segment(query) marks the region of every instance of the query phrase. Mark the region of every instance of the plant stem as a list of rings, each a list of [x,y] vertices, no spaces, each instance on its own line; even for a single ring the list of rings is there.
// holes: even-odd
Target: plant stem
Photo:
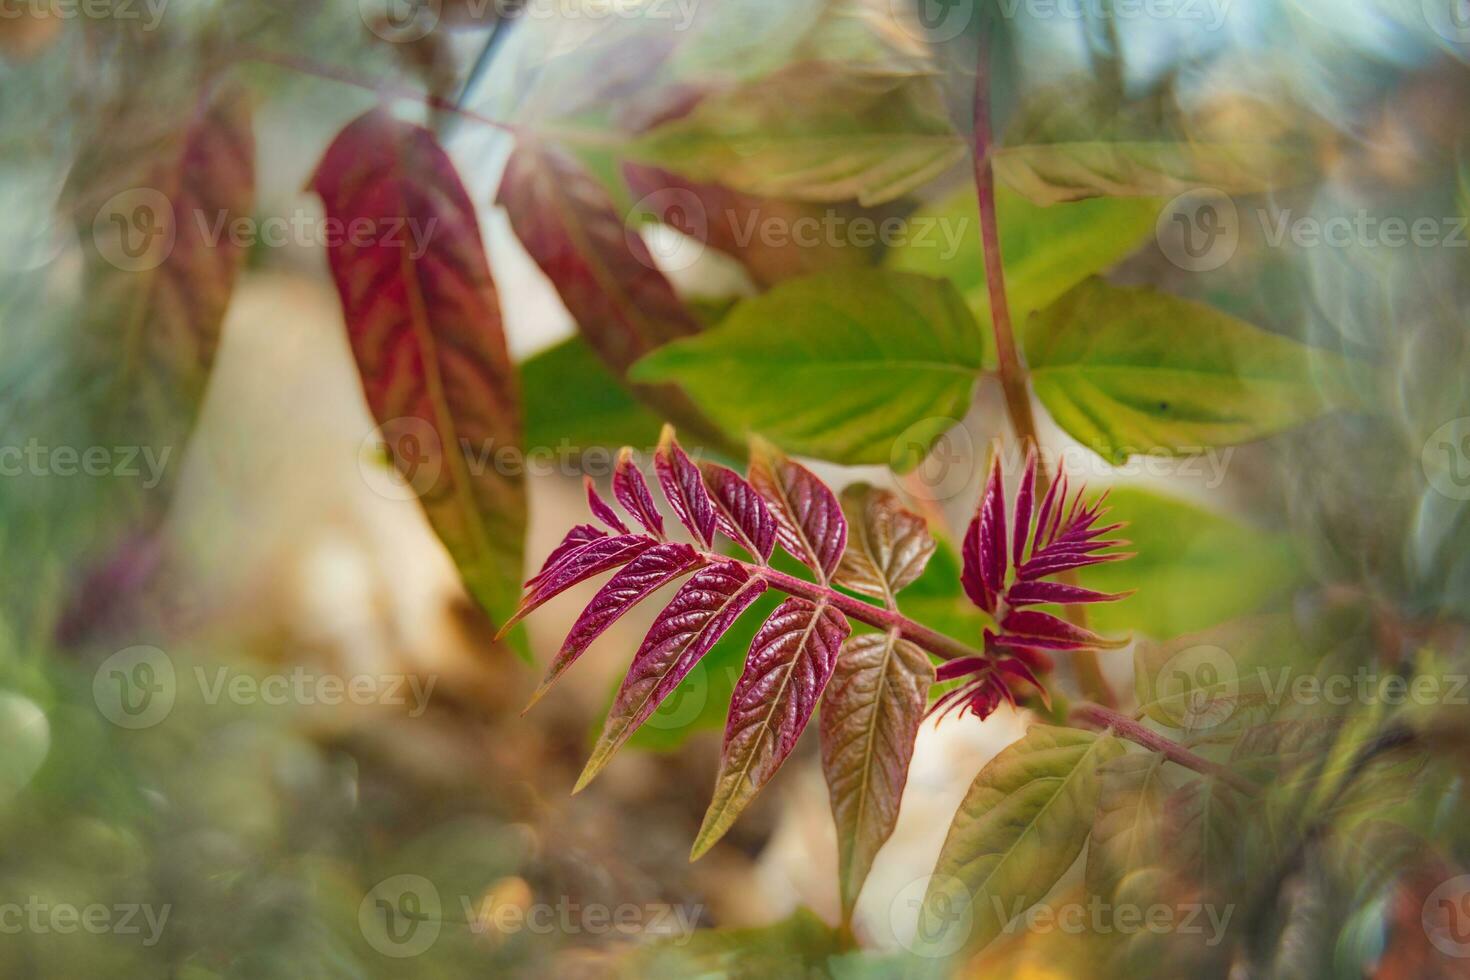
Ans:
[[[1139,722],[1117,712],[1097,704],[1082,704],[1072,710],[1073,720],[1113,731],[1118,735],[1151,750],[1159,752],[1169,761],[1209,776],[1220,779],[1246,795],[1256,795],[1258,788],[1255,784],[1229,769],[1199,756],[1178,743],[1148,728]]]
[[[882,630],[897,629],[900,635],[931,654],[944,660],[986,656],[983,652],[906,617],[896,609],[880,608],[840,592],[829,586],[807,581],[762,565],[757,565],[712,552],[704,552],[700,555],[709,564],[735,562],[743,566],[749,574],[761,578],[778,591],[815,602],[826,602],[850,618]]]
[[[993,140],[989,104],[990,76],[988,38],[982,37],[978,51],[973,105],[974,145],[974,177],[977,190],[982,249],[999,374],[1012,426],[1025,447],[1037,451],[1037,494],[1044,494],[1049,475],[1041,458],[1036,425],[1030,400],[1026,370],[1016,346],[1006,292],[995,197],[995,184],[990,150]],[[1094,650],[1079,650],[1072,655],[1071,662],[1080,688],[1087,697],[1108,707],[1115,707],[1118,701],[1102,673]],[[1077,625],[1086,629],[1086,611],[1079,607],[1069,607],[1066,616]]]

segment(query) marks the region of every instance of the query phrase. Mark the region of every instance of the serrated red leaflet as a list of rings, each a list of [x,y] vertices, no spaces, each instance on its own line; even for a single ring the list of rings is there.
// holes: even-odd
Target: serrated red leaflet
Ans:
[[[614,497],[649,532],[660,538],[664,536],[663,520],[645,479],[634,462],[631,448],[624,447],[620,452],[615,468],[612,483]]]
[[[692,849],[691,860],[699,857],[717,842],[788,756],[815,709],[833,671],[840,648],[851,630],[846,619],[829,606],[794,597],[783,602],[762,625],[752,642],[746,666],[732,696],[715,793]]]
[[[329,242],[328,260],[342,303],[350,342],[370,408],[386,434],[411,419],[413,460],[405,457],[404,439],[388,440],[395,464],[417,492],[431,524],[460,569],[468,588],[500,626],[508,623],[520,589],[526,509],[524,477],[500,467],[481,467],[468,455],[488,446],[519,446],[521,441],[518,383],[506,348],[496,292],[480,237],[475,210],[451,162],[430,131],[373,109],[353,121],[332,141],[311,181],[331,221],[376,232]],[[428,473],[431,485],[413,482]]]
[[[511,617],[501,629],[502,634],[541,605],[567,589],[593,576],[628,563],[656,543],[654,539],[641,535],[619,535],[597,538],[571,552],[535,580]]]
[[[1003,590],[1007,562],[1005,504],[1003,481],[998,454],[993,460],[978,509],[967,530],[963,551],[964,566],[962,573],[966,591],[974,598],[977,594],[985,600],[978,605],[992,613],[995,609],[995,596]]]
[[[996,642],[1001,645],[1011,645],[1053,650],[1073,650],[1093,648],[1116,648],[1126,645],[1127,640],[1110,640],[1049,614],[1033,610],[1009,610],[999,624],[1005,632]]]
[[[603,530],[590,524],[575,525],[544,561],[538,573],[525,583],[528,587],[532,586],[569,555],[591,541],[608,536]]]
[[[630,230],[605,189],[582,164],[564,152],[539,142],[519,141],[506,164],[497,200],[505,208],[516,236],[550,280],[590,346],[619,379],[625,379],[629,367],[642,356],[674,340],[696,334],[700,327],[662,272],[636,230]],[[676,386],[636,386],[637,393],[662,413],[700,436],[719,443],[724,438]]]
[[[689,545],[678,542],[667,542],[650,547],[637,556],[608,581],[587,606],[575,622],[554,659],[540,687],[527,705],[528,709],[538,701],[561,674],[614,622],[648,596],[701,564],[702,559]]]
[[[678,685],[738,617],[767,588],[764,580],[751,576],[740,563],[728,562],[704,568],[689,579],[659,616],[634,658],[630,670],[617,694],[597,744],[573,792],[585,787],[605,766],[615,752]]]
[[[786,550],[813,570],[825,582],[830,579],[840,560],[846,545],[847,523],[838,499],[826,485],[806,468],[788,458],[768,442],[757,438],[752,440],[749,481],[767,502],[770,511],[777,523],[777,538]]]
[[[1133,553],[1115,553],[1103,555],[1064,552],[1030,560],[1018,570],[1019,577],[1028,581],[1071,570],[1097,564],[1118,561],[1133,557]],[[1113,546],[1111,542],[1102,546],[1107,547]]]
[[[935,674],[927,654],[892,631],[851,637],[843,647],[821,702],[820,735],[822,765],[838,835],[840,890],[844,911],[849,916],[876,854],[894,828],[914,746]]]
[[[701,471],[716,507],[718,528],[733,542],[743,548],[761,563],[768,561],[774,549],[777,532],[777,525],[764,500],[751,484],[732,469],[712,463],[702,463]]]
[[[584,483],[589,509],[594,516],[612,530],[622,534],[630,533],[629,529],[613,509],[597,492],[594,482],[590,476],[584,476]]]
[[[716,511],[699,469],[689,458],[675,438],[672,427],[665,425],[655,456],[655,468],[665,497],[680,520],[703,548],[711,547],[716,524]]]
[[[1059,604],[1064,605],[1116,601],[1127,597],[1129,593],[1110,594],[1068,584],[1041,581],[1031,582],[1022,581],[1014,584],[1006,591],[1007,603],[1012,607],[1042,604]]]
[[[1012,563],[1016,566],[1021,565],[1024,559],[1024,551],[1031,532],[1031,522],[1038,463],[1038,458],[1034,447],[1028,451],[1027,459],[1021,483],[1018,489],[1014,510],[1014,516],[1012,536]]]

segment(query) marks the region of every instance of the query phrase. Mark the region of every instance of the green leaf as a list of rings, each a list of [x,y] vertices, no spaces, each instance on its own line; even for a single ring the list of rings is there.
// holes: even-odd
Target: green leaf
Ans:
[[[1236,620],[1210,630],[1178,637],[1166,643],[1140,642],[1134,652],[1135,694],[1140,714],[1160,724],[1196,733],[1209,732],[1240,718],[1244,709],[1258,708],[1280,699],[1305,651],[1289,618],[1278,615]]]
[[[1102,199],[1061,206],[1041,207],[1003,186],[997,187],[997,214],[1008,301],[1014,321],[1023,324],[1030,313],[1046,307],[1083,279],[1105,271],[1133,252],[1154,230],[1160,204],[1150,199]],[[981,324],[987,342],[987,364],[993,364],[990,335],[990,305],[979,232],[977,194],[971,186],[941,201],[921,209],[907,220],[914,232],[889,252],[885,263],[890,268],[950,279],[958,287]]]
[[[917,734],[927,705],[935,670],[924,651],[892,631],[854,636],[845,644],[821,704],[821,757],[838,837],[840,889],[844,916],[850,916],[877,852],[893,832]]]
[[[670,75],[683,81],[704,76],[745,81],[804,60],[840,63],[849,68],[876,74],[907,74],[927,69],[930,63],[928,48],[920,39],[923,33],[886,0],[745,0],[702,8],[691,37],[679,47],[670,67]]]
[[[1311,176],[1316,159],[1311,142],[1315,121],[1307,111],[1281,100],[1268,103],[1246,97],[1219,98],[1192,114],[1180,109],[1185,102],[1169,76],[1145,92],[1123,98],[1117,89],[1080,74],[1032,90],[1017,110],[993,159],[999,177],[1039,205],[1107,195],[1169,197],[1204,185],[1229,193],[1256,192],[1299,183]]]
[[[1243,443],[1278,433],[1350,401],[1342,361],[1336,354],[1308,347],[1202,305],[1143,288],[1122,288],[1091,278],[1030,319],[1024,342],[1036,393],[1058,424],[1084,445],[1116,464],[1137,453],[1195,454],[1207,447]]]
[[[1135,630],[1161,640],[1201,630],[1255,610],[1287,590],[1302,577],[1300,566],[1288,540],[1187,502],[1134,487],[1118,487],[1110,493],[1108,522],[1127,521],[1123,534],[1136,556],[1125,562],[1096,565],[1079,571],[1079,584],[1104,592],[1137,591],[1119,602],[1096,604],[1088,609],[1093,628],[1108,634]],[[1201,461],[1202,466],[1217,465],[1220,457],[1211,454]]]
[[[719,183],[751,194],[799,200],[831,202],[855,199],[867,206],[893,200],[933,179],[965,156],[968,147],[951,125],[937,87],[929,77],[892,77],[861,75],[822,61],[797,64],[760,80],[705,97],[689,114],[664,124],[629,143],[628,157],[668,169],[695,180]]]
[[[1124,875],[1154,867],[1162,858],[1160,836],[1162,832],[1164,799],[1173,788],[1163,755],[1152,752],[1133,752],[1110,761],[1098,768],[1099,794],[1086,861],[1086,879],[1089,892],[1111,902]]]
[[[1014,189],[1039,204],[1055,204],[1106,195],[1168,198],[1198,187],[1211,187],[1227,193],[1247,193],[1299,183],[1310,173],[1309,162],[1296,147],[1264,142],[1080,141],[1003,147],[994,154],[995,172]]]
[[[964,416],[985,356],[976,323],[951,284],[906,273],[848,270],[783,283],[767,294],[742,301],[717,328],[659,349],[636,364],[629,376],[644,382],[677,382],[693,395],[701,409],[732,433],[760,433],[789,451],[846,464],[893,464],[901,437],[916,423],[938,417],[955,420]],[[930,441],[943,433],[935,427]]]
[[[617,975],[655,980],[681,980],[695,976],[705,980],[743,980],[754,977],[793,980],[825,975],[826,960],[844,949],[840,934],[804,906],[782,921],[762,927],[703,930],[658,941],[628,955]]]
[[[565,442],[575,447],[630,445],[644,447],[656,446],[662,422],[631,395],[580,337],[573,337],[527,359],[520,367],[528,447],[556,447]]]
[[[940,854],[921,915],[919,935],[926,938],[926,951],[936,956],[978,951],[999,936],[1012,918],[1043,899],[1077,857],[1087,839],[1098,794],[1097,767],[1123,754],[1123,745],[1110,735],[1039,725],[995,757],[976,778],[959,809]]]
[[[1201,777],[1187,783],[1171,793],[1164,803],[1165,823],[1163,843],[1174,867],[1207,898],[1225,895],[1225,883],[1232,879],[1236,838],[1240,830],[1242,799],[1236,790],[1215,777]]]

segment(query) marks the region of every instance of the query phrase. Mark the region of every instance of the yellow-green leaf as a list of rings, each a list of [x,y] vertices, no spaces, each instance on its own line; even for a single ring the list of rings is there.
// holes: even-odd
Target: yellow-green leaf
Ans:
[[[963,418],[985,359],[980,330],[951,283],[910,274],[872,270],[845,270],[783,283],[766,294],[742,301],[718,327],[654,351],[634,366],[630,377],[643,382],[677,382],[694,397],[700,408],[731,434],[762,434],[788,451],[847,464],[893,464],[902,436],[908,441],[917,422]],[[924,437],[936,440],[947,427],[933,427]],[[916,463],[923,453],[903,457]]]
[[[695,180],[720,183],[751,194],[798,200],[831,202],[855,199],[866,206],[893,200],[935,178],[967,154],[967,145],[953,128],[932,77],[865,75],[821,61],[796,64],[752,83],[707,96],[690,112],[632,141],[626,152],[632,159],[661,166]]]
[[[925,952],[937,957],[977,951],[998,937],[1011,920],[1042,899],[1073,863],[1088,838],[1098,794],[1097,767],[1124,753],[1123,745],[1110,735],[1046,726],[1033,726],[1023,738],[1000,752],[977,776],[951,825],[926,896],[919,929]]]
[[[1030,319],[1024,340],[1035,391],[1057,423],[1083,444],[1114,463],[1140,453],[1191,455],[1207,447],[1239,444],[1275,434],[1351,401],[1341,357],[1261,329],[1210,307],[1144,288],[1123,288],[1091,278]]]
[[[1045,307],[1086,277],[1104,272],[1134,251],[1154,231],[1160,204],[1152,199],[1100,199],[1061,206],[1041,207],[1003,185],[997,188],[997,216],[1009,306],[1014,320],[1022,324],[1030,313]],[[909,234],[889,252],[884,264],[890,268],[950,279],[958,287],[982,326],[989,349],[990,306],[979,233],[977,195],[969,186],[947,198],[922,208],[908,219]],[[987,363],[993,363],[993,351],[987,349]]]

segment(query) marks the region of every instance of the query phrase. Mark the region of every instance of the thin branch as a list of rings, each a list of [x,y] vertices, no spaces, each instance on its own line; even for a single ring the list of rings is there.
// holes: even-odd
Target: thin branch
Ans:
[[[1251,797],[1259,792],[1259,786],[1231,770],[1197,755],[1178,743],[1117,712],[1096,704],[1084,704],[1073,708],[1072,717],[1074,721],[1113,731],[1118,735],[1153,751],[1159,752],[1169,761],[1220,780]]]
[[[988,38],[982,37],[978,52],[973,105],[974,143],[974,177],[977,190],[982,248],[999,374],[1011,423],[1023,446],[1037,451],[1038,494],[1044,493],[1049,478],[1041,458],[1036,424],[1031,405],[1026,370],[1016,346],[1007,297],[998,225],[991,148],[993,140],[989,103],[990,73]],[[1094,650],[1081,650],[1074,653],[1070,659],[1080,687],[1087,697],[1109,707],[1117,706],[1117,699],[1103,675]],[[1065,615],[1076,625],[1086,628],[1086,613],[1081,607],[1069,607]]]

